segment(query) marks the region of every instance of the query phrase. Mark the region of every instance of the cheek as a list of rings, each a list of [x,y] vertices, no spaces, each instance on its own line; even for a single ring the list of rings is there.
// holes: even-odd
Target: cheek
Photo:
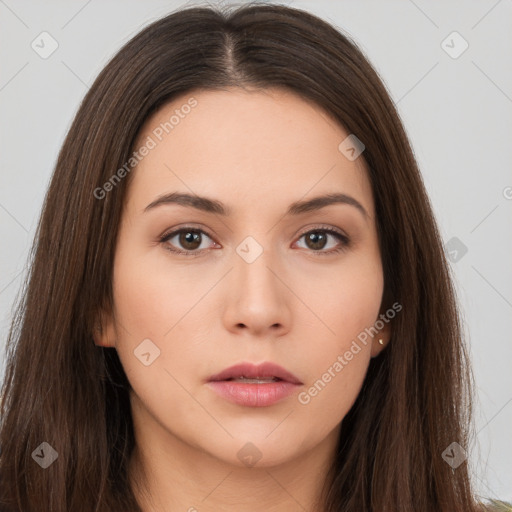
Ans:
[[[184,270],[171,269],[164,253],[157,253],[153,247],[154,256],[138,252],[136,247],[132,250],[127,245],[119,247],[114,270],[114,302],[116,306],[116,318],[126,329],[134,339],[153,338],[161,340],[165,337],[171,337],[180,326],[181,321],[193,305],[198,299],[198,291],[201,287],[198,283],[194,286],[194,277]]]
[[[203,425],[204,414],[185,390],[189,385],[183,375],[194,375],[194,363],[201,355],[190,341],[193,328],[190,323],[194,318],[194,310],[189,311],[198,300],[198,289],[190,286],[190,276],[186,284],[178,272],[171,275],[153,259],[141,256],[120,246],[114,270],[114,296],[117,340],[116,349],[123,368],[133,390],[132,398],[139,411],[146,410],[165,425],[191,429],[189,424]]]
[[[119,246],[114,268],[113,288],[115,309],[116,349],[126,374],[133,387],[142,390],[149,386],[153,391],[164,382],[169,386],[169,375],[162,374],[163,368],[173,368],[172,361],[180,360],[184,362],[184,354],[180,353],[180,349],[186,350],[187,343],[169,343],[173,340],[186,339],[187,313],[197,300],[197,290],[190,286],[185,286],[180,273],[176,272],[170,275],[169,270],[153,259],[137,252],[137,248],[130,248],[127,243]],[[145,362],[152,362],[146,367],[142,355],[149,352]]]
[[[322,269],[314,274],[308,272],[308,281],[318,283],[318,287],[299,285],[297,281],[296,287],[302,286],[301,296],[307,297],[306,305],[313,314],[308,314],[303,317],[309,320],[307,328],[311,333],[316,332],[315,337],[316,343],[310,355],[322,358],[325,365],[325,357],[330,357],[334,354],[341,353],[348,349],[354,339],[377,321],[380,309],[384,284],[381,265],[377,257],[349,257],[337,268]]]
[[[134,267],[129,271],[125,271],[121,268],[119,275],[114,284],[114,299],[116,307],[116,319],[125,326],[127,331],[137,338],[141,336],[146,337],[160,337],[170,326],[171,318],[164,322],[165,317],[164,310],[173,311],[173,301],[177,301],[173,293],[165,294],[165,287],[155,282],[154,275],[143,275],[140,267]]]
[[[372,340],[369,329],[378,319],[383,290],[383,278],[380,265],[374,260],[369,259],[365,262],[362,258],[357,264],[346,266],[338,272],[332,272],[329,281],[329,286],[320,293],[313,293],[308,295],[308,305],[316,314],[317,319],[305,330],[310,333],[303,338],[302,362],[307,361],[307,369],[305,373],[309,378],[299,402],[309,409],[309,414],[322,416],[329,425],[328,415],[332,421],[340,421],[354,403],[363,382],[370,361]]]

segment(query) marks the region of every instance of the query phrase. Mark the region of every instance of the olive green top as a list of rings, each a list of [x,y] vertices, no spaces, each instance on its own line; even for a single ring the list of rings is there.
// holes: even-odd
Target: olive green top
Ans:
[[[488,504],[484,505],[486,511],[491,512],[512,512],[512,504],[507,502],[494,500],[489,500],[490,501]]]

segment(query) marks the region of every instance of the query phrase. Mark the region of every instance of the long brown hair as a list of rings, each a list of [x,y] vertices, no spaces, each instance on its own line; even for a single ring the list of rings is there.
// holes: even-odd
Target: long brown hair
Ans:
[[[26,286],[11,327],[1,409],[0,503],[11,511],[141,511],[127,477],[127,467],[135,443],[128,396],[130,387],[115,349],[96,346],[91,335],[101,308],[112,308],[112,271],[118,228],[130,174],[100,198],[96,192],[129,160],[138,132],[151,113],[175,97],[201,89],[217,90],[235,86],[258,88],[282,87],[316,103],[365,145],[363,156],[373,191],[385,281],[384,304],[401,303],[403,310],[394,320],[391,342],[380,356],[372,359],[362,390],[342,424],[335,460],[324,486],[325,512],[452,512],[477,510],[471,490],[467,460],[455,469],[441,455],[454,442],[467,448],[471,407],[471,377],[462,337],[461,322],[443,245],[414,155],[398,114],[380,78],[353,41],[337,29],[306,11],[278,5],[248,4],[234,10],[196,7],[177,11],[147,26],[121,49],[98,76],[82,102],[60,152],[36,234]],[[34,462],[33,452],[45,441],[59,454],[55,462],[45,469]]]

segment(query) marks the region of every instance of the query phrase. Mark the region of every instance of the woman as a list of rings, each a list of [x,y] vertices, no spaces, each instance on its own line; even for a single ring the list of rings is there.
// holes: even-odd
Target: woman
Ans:
[[[314,15],[284,6],[248,5],[228,14],[208,7],[180,10],[148,26],[122,48],[100,74],[83,101],[60,152],[39,225],[27,289],[9,336],[10,354],[3,388],[0,471],[0,503],[9,511],[303,510],[308,511],[480,511],[472,493],[466,458],[470,412],[470,378],[456,302],[439,233],[414,156],[396,110],[376,72],[353,42]]]

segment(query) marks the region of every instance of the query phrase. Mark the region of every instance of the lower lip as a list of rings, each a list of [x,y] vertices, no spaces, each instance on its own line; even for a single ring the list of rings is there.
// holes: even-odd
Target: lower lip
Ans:
[[[292,394],[300,386],[286,381],[279,381],[259,384],[255,383],[244,383],[232,381],[210,381],[208,383],[215,393],[232,402],[242,406],[253,407],[260,407],[269,406],[279,401]]]

